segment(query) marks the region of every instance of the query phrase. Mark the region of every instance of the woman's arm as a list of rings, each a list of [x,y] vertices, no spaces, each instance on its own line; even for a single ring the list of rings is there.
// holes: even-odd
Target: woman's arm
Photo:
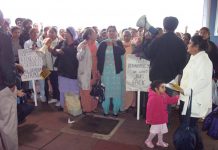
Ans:
[[[82,42],[82,44],[81,42],[77,48],[77,58],[80,62],[81,61],[83,60],[86,53],[87,48],[86,50],[87,46],[85,41]]]
[[[49,51],[50,51],[52,55],[57,57],[63,53],[63,50],[60,49],[62,48],[64,43],[63,44],[64,41],[60,42],[54,49],[50,48],[49,47]]]
[[[121,41],[119,40],[115,42],[114,46],[119,48],[119,53],[120,55],[124,55],[125,53],[125,49]]]

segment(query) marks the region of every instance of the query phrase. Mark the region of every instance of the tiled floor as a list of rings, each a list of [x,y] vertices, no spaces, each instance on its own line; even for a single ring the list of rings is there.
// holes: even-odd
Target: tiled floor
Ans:
[[[25,123],[19,126],[19,150],[144,150],[149,149],[144,146],[144,141],[149,130],[144,123],[144,120],[137,121],[132,112],[120,114],[119,117],[125,119],[124,123],[123,123],[112,137],[111,139],[105,140],[94,138],[89,134],[84,136],[79,133],[75,134],[69,134],[65,132],[60,131],[69,124],[67,124],[68,115],[63,112],[58,112],[55,107],[47,104],[44,104],[37,107],[33,113],[27,118]],[[178,125],[177,113],[175,110],[173,118],[173,123],[169,129],[169,133],[166,133],[165,140],[170,143],[170,147],[166,150],[174,150],[172,142],[172,135],[174,131]],[[205,150],[218,150],[218,141],[213,140],[204,133],[202,133],[203,140],[206,148]],[[155,150],[161,150],[161,148],[156,147]]]

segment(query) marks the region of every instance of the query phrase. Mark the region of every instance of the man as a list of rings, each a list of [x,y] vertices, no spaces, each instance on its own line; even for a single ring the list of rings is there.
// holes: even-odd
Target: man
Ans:
[[[26,49],[39,50],[43,45],[42,40],[41,42],[38,38],[39,31],[37,30],[39,29],[33,28],[31,30],[30,28],[29,35],[30,39],[29,40],[25,42],[24,47],[24,49]],[[43,79],[41,80],[39,80],[40,86],[40,98],[41,102],[46,102],[45,91],[45,80]],[[40,57],[42,57],[43,63],[45,67],[45,55],[43,53],[39,53]],[[33,86],[31,81],[30,84],[30,88],[34,87]]]
[[[9,36],[0,28],[0,149],[3,150],[18,150],[18,146],[17,127],[17,113],[16,90],[16,75],[14,62],[14,58],[12,48],[11,40]],[[3,14],[0,9],[0,26],[3,27],[2,26],[4,22]]]
[[[167,17],[163,19],[163,24],[165,32],[163,35],[157,38],[152,38],[153,40],[151,43],[146,40],[141,44],[143,48],[144,54],[146,59],[150,60],[150,68],[149,77],[151,82],[158,80],[160,80],[164,82],[164,83],[168,83],[175,79],[177,75],[181,74],[186,64],[187,57],[187,53],[185,45],[183,41],[179,38],[178,38],[174,32],[177,27],[179,22],[177,18],[175,17]],[[152,37],[154,37],[158,35],[157,29],[153,28],[148,22],[146,16],[142,16],[137,22],[137,26],[139,27],[143,27],[151,33]],[[171,96],[173,94],[172,90],[168,89],[167,90],[167,94]],[[171,117],[171,110],[170,105],[168,109],[169,113],[169,120]]]
[[[177,37],[175,33],[174,32],[178,25],[178,19],[174,17],[166,17],[163,22],[164,29],[166,33],[164,34],[160,37],[154,40],[145,51],[145,55],[150,61],[150,79],[151,81],[160,80],[165,81],[163,82],[168,83],[174,79],[175,79],[178,74],[180,74],[185,66],[186,62],[186,58],[187,54],[185,45],[181,39]],[[148,27],[151,25],[147,25]]]
[[[17,26],[14,27],[13,26],[11,30],[12,36],[11,40],[12,38],[12,45],[15,61],[17,64],[19,62],[18,55],[18,50],[23,48],[21,47],[19,37],[20,39],[21,29]]]
[[[203,37],[203,39],[207,41],[208,43],[208,50],[207,48],[206,52],[208,55],[213,64],[213,68],[214,72],[213,77],[216,79],[218,79],[218,49],[215,43],[210,40],[210,30],[206,27],[202,27],[200,30],[199,35]]]
[[[30,39],[29,32],[32,27],[32,21],[29,19],[27,19],[23,21],[23,30],[21,35],[20,36],[20,44],[22,47],[23,48],[24,48],[24,44],[26,41]]]

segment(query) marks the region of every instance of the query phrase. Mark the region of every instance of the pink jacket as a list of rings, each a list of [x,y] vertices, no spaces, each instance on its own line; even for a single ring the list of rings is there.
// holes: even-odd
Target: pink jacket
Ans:
[[[158,124],[163,124],[168,122],[168,116],[167,105],[170,104],[176,104],[178,102],[179,96],[170,97],[166,94],[164,94],[160,95],[153,91],[154,90],[149,89],[149,94],[146,112],[146,123],[149,124],[153,125]]]

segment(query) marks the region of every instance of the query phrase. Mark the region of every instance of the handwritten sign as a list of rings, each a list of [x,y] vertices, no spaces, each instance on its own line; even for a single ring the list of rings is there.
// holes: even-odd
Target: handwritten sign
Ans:
[[[149,72],[150,62],[144,59],[141,59],[132,54],[128,54],[127,56],[126,71],[126,91],[147,91],[149,87],[151,82],[150,83],[149,76]]]
[[[42,58],[36,51],[29,49],[21,49],[19,50],[18,51],[18,55],[20,64],[23,66],[24,70],[24,74],[21,76],[22,80],[23,81],[38,80],[43,78],[40,75],[41,69],[42,71],[43,62]]]

